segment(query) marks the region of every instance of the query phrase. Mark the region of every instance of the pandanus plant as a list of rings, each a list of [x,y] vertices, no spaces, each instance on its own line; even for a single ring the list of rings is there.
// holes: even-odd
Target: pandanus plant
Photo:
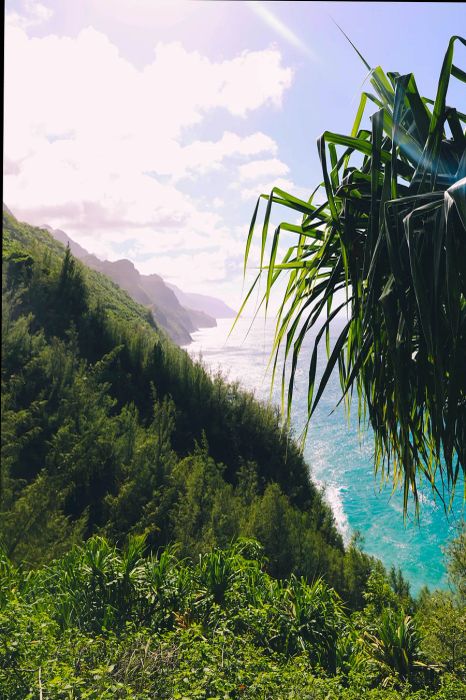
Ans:
[[[413,619],[409,616],[405,615],[403,611],[397,612],[387,609],[382,614],[375,635],[366,631],[365,636],[369,656],[377,662],[386,675],[382,686],[389,681],[391,673],[395,672],[402,681],[410,681],[416,673],[434,668],[420,661],[420,638]]]
[[[338,595],[320,578],[310,586],[303,577],[299,578],[292,575],[286,589],[287,615],[287,632],[285,648],[288,652],[292,651],[297,652],[301,648],[304,652],[308,651],[313,662],[318,664],[332,673],[336,673],[337,667],[337,644],[343,625],[344,620],[342,603]]]
[[[384,73],[380,67],[372,69],[363,57],[373,91],[363,92],[350,135],[326,132],[317,140],[323,181],[306,202],[278,188],[260,196],[255,207],[245,249],[245,271],[262,198],[267,202],[262,227],[260,269],[239,313],[264,275],[266,281],[261,303],[267,308],[275,284],[285,275],[287,283],[279,309],[272,352],[274,381],[278,359],[283,351],[282,398],[289,422],[297,364],[307,333],[316,332],[309,368],[306,429],[334,369],[338,367],[343,399],[348,410],[353,392],[358,396],[359,420],[369,422],[374,432],[376,473],[392,477],[395,487],[402,482],[405,514],[410,491],[418,508],[418,482],[421,475],[444,497],[443,486],[451,496],[461,470],[466,470],[466,138],[464,130],[466,115],[446,104],[447,88],[452,77],[466,83],[466,73],[453,63],[455,42],[466,43],[462,37],[452,37],[444,58],[435,101],[420,97],[413,74]],[[282,222],[269,236],[271,213],[277,204],[301,216],[301,224]],[[320,381],[316,387],[317,354],[325,336],[328,359]],[[331,349],[330,330],[337,315],[346,313],[345,323]],[[279,257],[279,246],[284,234],[296,236],[296,242]],[[370,130],[361,126],[367,104],[375,105]],[[314,201],[323,188],[326,201]]]

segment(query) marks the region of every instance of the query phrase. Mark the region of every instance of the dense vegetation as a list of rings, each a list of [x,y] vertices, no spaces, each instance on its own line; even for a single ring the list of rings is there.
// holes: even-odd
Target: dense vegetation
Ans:
[[[290,361],[288,404],[290,410],[296,366],[306,334],[318,328],[309,370],[308,410],[310,419],[334,367],[338,367],[342,391],[349,407],[353,390],[359,395],[359,417],[371,423],[375,442],[375,468],[387,472],[396,484],[403,483],[405,511],[410,492],[418,506],[417,484],[420,478],[451,493],[460,474],[466,474],[466,224],[466,115],[445,102],[450,78],[466,82],[466,72],[453,63],[454,43],[466,45],[461,37],[451,37],[442,67],[435,101],[420,97],[413,74],[384,73],[380,67],[372,69],[364,59],[373,92],[363,92],[351,133],[346,136],[327,131],[318,140],[323,181],[305,202],[277,188],[259,198],[252,220],[245,255],[246,263],[262,197],[267,203],[261,235],[261,269],[253,288],[263,273],[267,280],[264,300],[267,305],[275,283],[287,279],[277,322],[274,351],[278,352],[282,344]],[[345,312],[348,320],[331,350],[328,340],[329,328],[338,312]],[[268,247],[268,231],[272,208],[292,217],[292,223],[280,223]],[[328,364],[316,388],[317,352],[326,335]],[[369,129],[361,125],[365,108],[370,103],[376,107]],[[292,238],[296,242],[281,256],[278,246]],[[314,201],[321,191],[326,199]],[[299,226],[295,223],[297,213],[302,217]]]
[[[268,566],[259,544],[243,539],[227,550],[215,549],[199,557],[196,563],[181,561],[170,548],[157,555],[143,556],[144,538],[135,535],[121,552],[96,536],[51,565],[29,573],[17,569],[5,559],[0,561],[0,630],[0,695],[10,700],[38,698],[207,698],[290,698],[316,700],[395,700],[410,699],[462,700],[465,696],[466,647],[465,602],[447,594],[423,595],[417,614],[409,615],[410,601],[404,590],[393,591],[382,571],[374,571],[365,585],[363,610],[351,614],[333,589],[320,578],[311,583],[294,576],[285,581],[274,579],[263,570]]]
[[[451,553],[454,594],[424,592],[415,602],[399,570],[387,573],[379,562],[363,553],[354,541],[345,549],[327,504],[309,479],[307,466],[290,436],[281,428],[278,414],[238,388],[208,374],[156,328],[151,316],[104,276],[84,267],[44,231],[25,225],[4,213],[2,349],[2,457],[0,479],[0,697],[15,698],[349,698],[362,697],[396,699],[409,696],[459,699],[465,690],[465,537],[457,539]]]
[[[2,460],[1,487],[2,541],[9,558],[34,565],[49,560],[83,537],[99,533],[122,545],[129,533],[145,535],[152,549],[177,540],[182,554],[194,556],[212,546],[225,546],[238,536],[256,537],[264,544],[271,574],[279,576],[294,573],[312,578],[325,575],[346,599],[361,602],[360,589],[372,566],[372,560],[361,554],[360,573],[354,573],[329,509],[308,476],[308,469],[292,440],[281,430],[277,413],[254,400],[252,396],[217,377],[213,379],[154,327],[150,315],[102,275],[84,267],[44,231],[21,224],[6,214],[4,218],[4,275],[2,353]]]

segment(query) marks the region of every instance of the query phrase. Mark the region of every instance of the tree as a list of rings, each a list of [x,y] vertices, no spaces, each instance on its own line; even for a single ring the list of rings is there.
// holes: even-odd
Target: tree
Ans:
[[[430,659],[444,669],[463,678],[466,671],[466,527],[463,520],[458,527],[458,535],[453,538],[445,549],[447,561],[447,568],[451,586],[451,591],[438,590],[431,594],[426,590],[420,599],[420,619],[424,634],[424,646]]]
[[[458,526],[458,533],[456,537],[452,539],[446,548],[447,562],[447,568],[450,581],[452,585],[455,596],[460,604],[466,606],[466,523],[463,519]]]
[[[297,362],[306,335],[318,328],[309,368],[308,415],[310,420],[334,368],[338,367],[342,392],[348,410],[353,391],[357,391],[360,420],[367,418],[374,431],[376,472],[391,474],[395,485],[403,481],[405,512],[410,491],[418,507],[418,484],[421,474],[435,489],[438,472],[449,489],[454,489],[460,469],[466,471],[466,230],[466,115],[445,104],[450,77],[466,82],[466,73],[453,63],[454,42],[466,43],[461,37],[451,37],[442,67],[435,101],[420,97],[413,74],[384,73],[380,67],[372,69],[364,59],[374,93],[364,91],[350,136],[326,131],[317,142],[324,180],[306,202],[274,187],[269,195],[261,194],[254,211],[245,250],[245,270],[262,198],[267,202],[262,229],[259,273],[245,299],[241,311],[263,274],[267,279],[261,303],[268,307],[274,285],[285,276],[287,282],[277,319],[274,347],[274,377],[280,350],[284,348],[283,397],[288,376],[287,415],[289,420]],[[269,229],[272,207],[278,205],[302,216],[300,224],[284,222],[277,227],[270,243]],[[325,334],[328,360],[320,382],[316,388],[317,354]],[[331,350],[330,330],[338,313],[346,313],[346,321]],[[360,126],[368,100],[377,106],[370,129]],[[279,245],[291,234],[297,239],[280,258]],[[319,187],[324,189],[326,201],[315,202]],[[292,365],[288,375],[286,369],[289,359]]]
[[[56,290],[57,298],[60,312],[59,323],[64,324],[66,329],[71,321],[80,321],[82,317],[88,309],[88,295],[83,273],[83,269],[72,255],[68,244],[64,256]]]
[[[420,613],[420,620],[424,635],[423,645],[426,654],[432,663],[449,672],[456,674],[460,677],[464,676],[466,669],[466,605],[456,605],[454,598],[448,592],[442,591],[437,591],[432,594],[425,596],[423,602]]]

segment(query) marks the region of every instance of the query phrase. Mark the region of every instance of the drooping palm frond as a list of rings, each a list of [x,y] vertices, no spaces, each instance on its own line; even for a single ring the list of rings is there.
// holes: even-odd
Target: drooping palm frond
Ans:
[[[413,74],[384,73],[380,67],[370,70],[371,91],[363,92],[350,136],[326,131],[318,140],[326,202],[314,204],[315,192],[306,202],[275,187],[269,195],[261,194],[254,211],[245,250],[245,270],[257,223],[260,200],[267,201],[261,234],[261,272],[267,278],[262,302],[267,306],[276,282],[285,275],[288,281],[278,313],[273,350],[275,372],[280,350],[284,350],[282,399],[288,383],[287,414],[289,420],[298,358],[307,333],[318,328],[309,367],[308,414],[310,420],[333,370],[338,366],[342,392],[348,407],[353,390],[357,390],[360,419],[366,415],[375,435],[375,469],[391,475],[395,486],[403,481],[405,513],[410,491],[418,505],[418,482],[421,475],[438,489],[438,471],[448,492],[452,493],[460,472],[466,470],[466,157],[465,114],[445,104],[450,77],[466,82],[466,73],[452,62],[455,42],[466,43],[462,37],[452,37],[442,66],[435,101],[420,97]],[[269,225],[273,206],[280,205],[302,216],[301,225],[282,223],[277,227],[270,244]],[[348,320],[330,350],[330,328],[337,314],[346,310]],[[319,383],[316,387],[317,353],[325,335],[328,361]],[[280,238],[283,231],[296,235],[296,242],[280,261],[278,254]],[[369,129],[360,128],[367,103],[377,106]]]

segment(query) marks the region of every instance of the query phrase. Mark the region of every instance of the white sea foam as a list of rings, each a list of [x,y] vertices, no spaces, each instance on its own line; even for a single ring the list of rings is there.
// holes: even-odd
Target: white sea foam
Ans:
[[[347,516],[345,512],[342,496],[342,488],[334,484],[330,484],[320,483],[316,478],[315,481],[318,487],[323,487],[325,500],[326,500],[332,509],[337,527],[343,538],[345,545],[348,544],[351,538],[351,530]]]

